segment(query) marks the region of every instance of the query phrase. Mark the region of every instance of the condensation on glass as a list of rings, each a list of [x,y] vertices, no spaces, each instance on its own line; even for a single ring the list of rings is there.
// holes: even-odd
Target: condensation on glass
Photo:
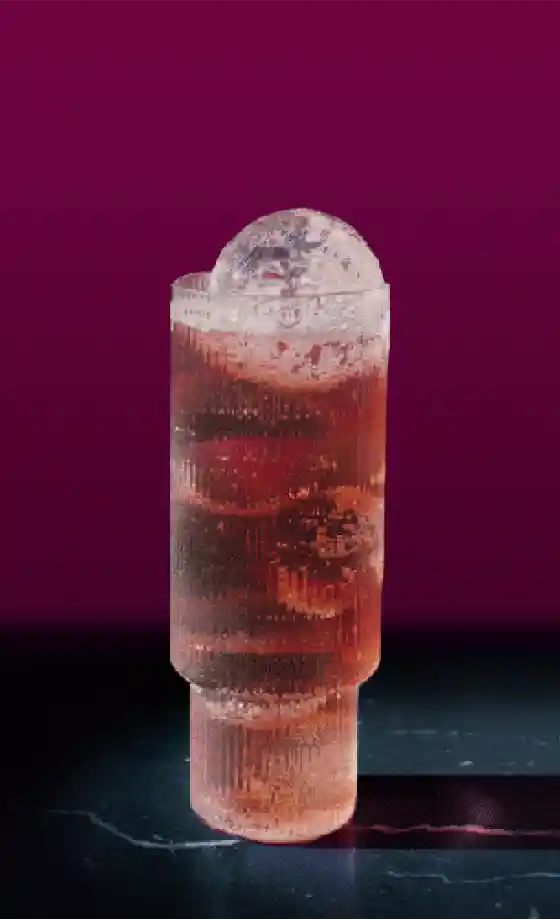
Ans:
[[[171,656],[176,670],[190,682],[191,805],[211,827],[258,841],[293,842],[315,839],[345,824],[355,808],[357,773],[357,712],[359,687],[377,668],[380,655],[380,618],[384,555],[384,503],[387,375],[389,345],[389,291],[373,254],[356,232],[339,220],[300,208],[268,216],[247,227],[223,250],[211,274],[186,275],[173,285],[171,312]]]

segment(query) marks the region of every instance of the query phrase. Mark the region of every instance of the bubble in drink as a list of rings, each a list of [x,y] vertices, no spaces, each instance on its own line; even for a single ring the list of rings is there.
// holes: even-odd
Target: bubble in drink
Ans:
[[[356,789],[357,688],[378,665],[382,578],[389,295],[376,258],[355,231],[342,222],[309,210],[283,211],[252,223],[224,248],[211,275],[187,276],[174,285],[172,305],[172,378],[171,382],[172,658],[176,669],[191,682],[191,803],[212,827],[258,840],[284,842],[313,839],[342,825],[353,812]]]

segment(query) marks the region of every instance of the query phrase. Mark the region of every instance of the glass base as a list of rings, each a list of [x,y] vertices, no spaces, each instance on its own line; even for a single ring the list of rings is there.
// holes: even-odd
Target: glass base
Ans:
[[[323,696],[288,697],[232,695],[223,691],[207,690],[192,685],[191,693],[191,807],[211,828],[259,842],[292,843],[311,841],[335,831],[348,822],[355,810],[357,779],[357,731],[358,691],[357,687],[343,688]]]

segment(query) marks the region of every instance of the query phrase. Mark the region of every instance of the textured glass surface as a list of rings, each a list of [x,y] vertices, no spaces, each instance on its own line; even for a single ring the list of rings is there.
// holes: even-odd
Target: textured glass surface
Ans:
[[[306,840],[331,831],[349,819],[355,803],[357,688],[378,667],[383,550],[386,394],[388,346],[388,292],[375,257],[354,231],[331,218],[300,210],[264,218],[245,230],[223,250],[212,275],[187,276],[174,284],[171,314],[171,540],[172,544],[171,641],[173,664],[191,686],[191,802],[211,826],[260,840]]]

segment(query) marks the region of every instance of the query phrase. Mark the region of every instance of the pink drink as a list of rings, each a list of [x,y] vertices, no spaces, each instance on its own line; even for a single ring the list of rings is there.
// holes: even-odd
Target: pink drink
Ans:
[[[378,338],[363,335],[257,334],[201,330],[196,313],[205,310],[207,275],[183,277],[175,286],[172,331],[171,431],[172,435],[171,536],[172,540],[171,641],[173,665],[191,684],[191,800],[193,808],[212,827],[260,841],[291,842],[314,839],[343,825],[355,808],[358,688],[378,667],[380,651],[380,615],[383,568],[383,531],[387,360]]]

